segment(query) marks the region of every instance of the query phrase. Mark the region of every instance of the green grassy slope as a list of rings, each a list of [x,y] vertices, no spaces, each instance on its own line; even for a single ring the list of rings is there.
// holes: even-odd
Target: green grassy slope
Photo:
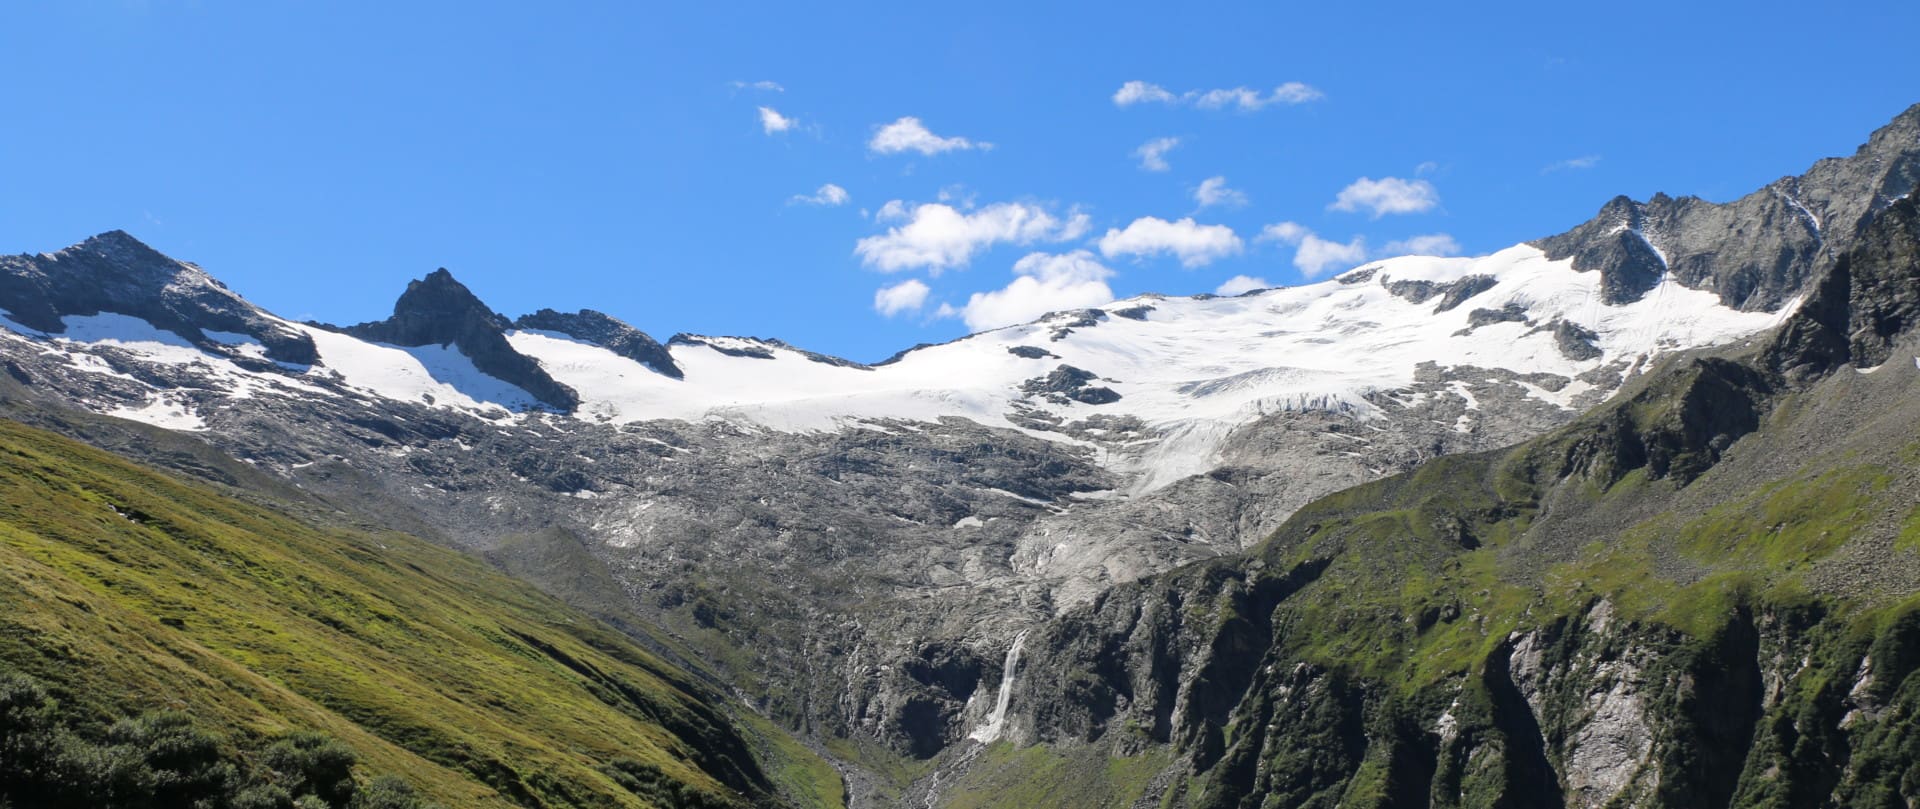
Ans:
[[[261,504],[241,501],[36,429],[0,420],[0,668],[38,679],[75,718],[98,723],[159,708],[180,711],[239,746],[299,730],[323,731],[357,752],[364,775],[397,773],[445,806],[645,806],[707,801],[717,805],[840,805],[838,777],[823,761],[764,725],[744,728],[721,710],[711,691],[611,629],[467,557],[409,537],[316,527]],[[642,771],[651,787],[617,774]]]

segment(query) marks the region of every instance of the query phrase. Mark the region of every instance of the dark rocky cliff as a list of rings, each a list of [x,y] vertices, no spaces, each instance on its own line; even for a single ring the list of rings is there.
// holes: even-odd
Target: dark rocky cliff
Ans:
[[[494,312],[443,268],[411,283],[395,304],[393,315],[386,320],[364,323],[342,329],[347,333],[365,340],[403,346],[450,345],[457,347],[481,372],[515,385],[556,410],[570,411],[578,405],[578,393],[553,379],[537,361],[516,351],[504,336],[511,323],[503,316]]]
[[[664,346],[645,333],[617,319],[598,311],[586,309],[573,313],[563,313],[550,309],[542,309],[534,313],[522,316],[513,324],[518,328],[557,332],[599,346],[640,363],[661,374],[676,379],[683,378],[683,373]]]
[[[0,256],[0,300],[6,300],[13,321],[53,335],[65,332],[64,317],[111,313],[135,317],[177,335],[200,348],[245,363],[246,357],[208,336],[207,332],[241,333],[262,343],[269,359],[299,365],[315,363],[318,354],[310,338],[246,302],[196,266],[169,258],[118,229],[89,238],[78,245],[51,254]]]
[[[1920,185],[1920,105],[1915,105],[1876,132],[1851,157],[1822,159],[1801,176],[1784,178],[1729,203],[1717,204],[1695,197],[1658,194],[1643,203],[1621,196],[1609,201],[1594,218],[1570,231],[1534,242],[1553,259],[1572,258],[1577,270],[1601,272],[1607,303],[1621,303],[1643,296],[1668,271],[1684,286],[1716,292],[1725,303],[1742,309],[1774,311],[1802,291],[1855,243],[1876,214]]]

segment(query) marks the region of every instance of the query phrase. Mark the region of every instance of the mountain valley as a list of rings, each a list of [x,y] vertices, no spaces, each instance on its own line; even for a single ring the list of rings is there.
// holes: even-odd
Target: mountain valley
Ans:
[[[1896,806],[1920,800],[1920,477],[1920,396],[1920,105],[1859,148],[1733,201],[1616,198],[1569,232],[1473,258],[1401,257],[1367,262],[1319,283],[1226,296],[1140,296],[906,351],[870,366],[764,338],[679,334],[662,341],[601,311],[498,314],[444,268],[408,284],[389,319],[342,327],[287,319],[254,305],[204,271],[113,230],[54,253],[0,257],[0,405],[10,621],[0,667],[29,676],[92,724],[167,706],[235,740],[322,730],[355,750],[367,776],[395,773],[446,806],[749,805],[884,807]]]

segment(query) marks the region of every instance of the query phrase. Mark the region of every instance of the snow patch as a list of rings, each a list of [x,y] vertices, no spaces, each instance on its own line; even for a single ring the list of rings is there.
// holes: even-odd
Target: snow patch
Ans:
[[[183,401],[163,394],[156,396],[140,407],[122,406],[105,411],[105,415],[141,422],[171,430],[194,432],[207,430],[206,422]]]

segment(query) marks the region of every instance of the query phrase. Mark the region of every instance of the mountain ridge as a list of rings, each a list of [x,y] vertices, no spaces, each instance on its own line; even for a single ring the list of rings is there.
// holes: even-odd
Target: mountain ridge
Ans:
[[[1252,672],[1207,664],[1204,649],[1258,650],[1263,609],[1286,592],[1316,592],[1327,572],[1276,559],[1278,583],[1234,569],[1238,560],[1309,503],[1412,470],[1478,469],[1470,458],[1575,424],[1594,428],[1593,458],[1613,458],[1628,487],[1656,466],[1664,482],[1712,475],[1750,421],[1735,407],[1725,425],[1661,421],[1677,410],[1757,402],[1740,373],[1713,363],[1689,367],[1684,384],[1652,372],[1674,354],[1751,351],[1809,295],[1821,307],[1833,265],[1817,253],[1793,253],[1773,285],[1742,286],[1738,248],[1756,243],[1719,224],[1736,209],[1676,205],[1704,245],[1697,263],[1665,243],[1653,213],[1628,200],[1581,232],[1641,263],[1615,272],[1526,244],[1478,258],[1405,257],[1372,262],[1318,284],[1225,297],[1128,299],[919,349],[881,366],[836,363],[775,340],[680,335],[662,345],[586,315],[535,315],[509,322],[447,276],[440,283],[456,316],[580,397],[565,413],[486,372],[445,331],[404,335],[429,344],[405,348],[307,324],[267,321],[315,342],[316,364],[237,366],[224,358],[256,351],[242,338],[205,351],[136,316],[62,315],[64,331],[0,329],[0,398],[163,424],[233,457],[253,471],[365,515],[423,527],[621,625],[658,625],[757,710],[834,748],[841,759],[882,771],[947,767],[968,751],[995,767],[1009,751],[964,744],[993,714],[1012,638],[1135,592],[1135,580],[1213,595],[1258,579],[1219,619],[1252,634],[1180,635],[1194,668],[1120,688],[1022,697],[1018,681],[1003,741],[1029,741],[1019,705],[1052,704],[1064,735],[1099,726],[1080,710],[1125,698],[1173,711],[1186,673],[1235,684]],[[1497,543],[1498,514],[1437,509],[1411,529],[1419,554]],[[1748,303],[1787,293],[1773,312],[1735,307],[1712,283],[1689,284],[1675,268],[1729,268],[1724,284]],[[1217,755],[1211,735],[1235,706],[1205,699],[1191,706],[1191,742]],[[1667,392],[1596,426],[1581,414],[1614,394],[1630,397],[1659,382]],[[1798,213],[1785,201],[1755,198],[1772,231],[1792,235]],[[199,475],[205,464],[156,447],[124,446],[133,455]],[[1118,665],[1108,650],[1063,684],[1092,689]],[[1154,745],[1173,714],[1133,713]],[[1881,186],[1846,182],[1870,213]],[[645,362],[658,344],[679,378]],[[1890,329],[1906,321],[1903,303],[1886,310]]]

